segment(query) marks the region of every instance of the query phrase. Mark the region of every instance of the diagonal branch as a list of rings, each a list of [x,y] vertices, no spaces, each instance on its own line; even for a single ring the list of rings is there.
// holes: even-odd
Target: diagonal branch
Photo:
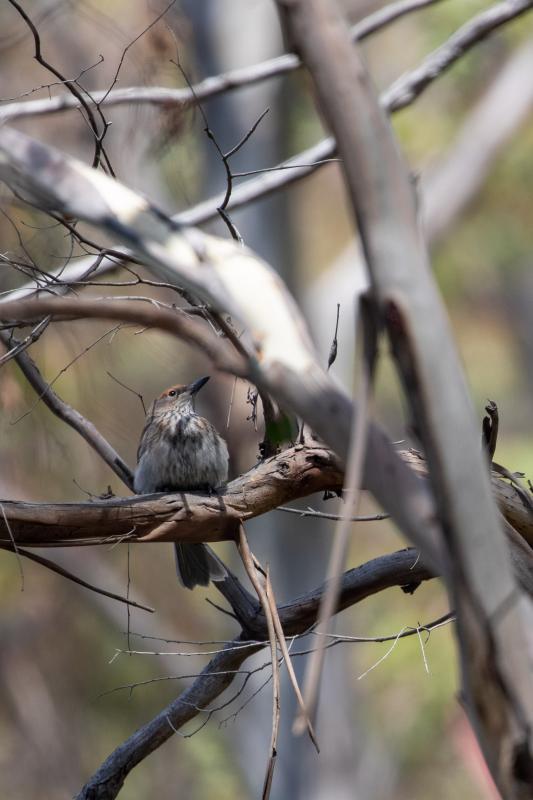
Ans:
[[[330,631],[330,621],[337,605],[341,582],[353,526],[351,520],[352,515],[357,515],[362,491],[362,471],[367,442],[367,429],[371,413],[374,379],[377,360],[377,342],[378,332],[375,324],[373,307],[367,298],[362,298],[355,316],[360,316],[360,329],[363,341],[360,371],[358,378],[358,395],[360,411],[355,423],[352,428],[350,447],[343,490],[344,502],[341,515],[335,527],[335,532],[327,569],[329,588],[324,595],[318,619],[317,631],[320,635],[316,647],[309,660],[306,670],[304,687],[305,705],[312,719],[316,718],[316,713],[322,673],[324,667],[326,639]],[[295,719],[293,725],[293,732],[299,735],[303,732],[303,720],[301,712]]]
[[[276,509],[285,502],[296,500],[317,492],[341,490],[345,478],[336,457],[323,446],[315,445],[289,447],[275,456],[260,462],[250,470],[229,483],[222,493],[215,496],[187,493],[140,496],[76,503],[32,503],[2,500],[2,506],[16,544],[22,546],[55,547],[98,544],[125,541],[149,542],[164,541],[215,541],[233,538],[238,519],[247,520]],[[492,475],[492,491],[503,516],[533,553],[533,517],[530,506],[525,503],[518,489],[493,470]],[[399,451],[400,457],[424,479],[427,475],[427,464],[420,454],[413,451]],[[5,544],[11,545],[11,537],[4,520],[0,517],[0,536]]]
[[[301,60],[295,54],[286,54],[249,67],[240,68],[218,75],[208,77],[196,85],[184,88],[176,89],[157,87],[132,87],[94,92],[87,98],[81,98],[71,94],[62,94],[44,99],[6,103],[0,106],[0,120],[5,121],[46,114],[61,113],[81,107],[91,102],[100,108],[135,103],[146,103],[172,108],[176,106],[186,108],[224,93],[255,84],[259,82],[291,73],[301,67]],[[443,0],[398,0],[364,18],[350,29],[353,41],[362,40],[411,12],[433,5]]]
[[[384,109],[390,113],[400,110],[412,104],[427,87],[455,64],[458,59],[500,27],[533,8],[533,1],[516,0],[510,2],[506,0],[474,16],[440,46],[424,59],[423,65],[399,78],[393,85],[381,95],[380,101]],[[303,179],[328,163],[336,153],[335,139],[330,137],[234,188],[228,207],[229,212],[241,208]],[[117,90],[109,96],[120,102],[143,102],[167,104],[183,102],[182,90],[163,89],[142,87]],[[117,258],[96,258],[81,259],[53,277],[61,279],[66,285],[80,281],[91,264],[96,264],[95,274],[102,275],[117,269],[120,265]],[[197,225],[216,219],[218,208],[223,201],[223,193],[206,200],[187,210],[173,216],[175,222],[187,225]],[[10,297],[17,299],[35,293],[37,286],[32,282],[12,292]],[[31,101],[41,105],[33,106],[35,113],[44,113],[44,102],[53,110],[55,101]],[[0,118],[4,112],[8,116],[11,105],[0,107]],[[193,87],[198,97],[202,99],[200,87]],[[54,284],[54,292],[61,294],[61,286]],[[17,108],[13,108],[14,117],[18,116]],[[124,249],[124,258],[128,259],[128,252]]]
[[[246,659],[269,644],[265,617],[258,617],[257,605],[246,608],[234,608],[244,629],[223,651],[215,655],[189,688],[112,752],[78,794],[76,800],[112,800],[117,797],[129,773],[143,760],[198,714],[209,709],[210,704],[231,684]],[[404,550],[373,560],[344,575],[338,609],[345,608],[387,588],[430,579],[433,575],[412,550]],[[278,609],[285,636],[306,632],[315,620],[324,586]],[[234,647],[250,639],[260,641],[251,645],[249,649]]]
[[[132,471],[110,444],[89,420],[82,416],[76,409],[60,398],[50,385],[46,382],[36,364],[27,352],[18,352],[14,357],[17,364],[27,380],[38,395],[52,412],[80,434],[100,456],[129,489],[133,489],[133,475]],[[0,331],[0,338],[7,346],[8,336],[5,331]]]
[[[328,0],[278,0],[289,30],[313,78],[320,106],[337,140],[354,213],[358,223],[375,296],[383,316],[418,431],[427,452],[429,470],[451,557],[447,582],[457,614],[463,676],[470,711],[492,775],[506,797],[519,797],[533,786],[533,696],[531,639],[533,608],[530,601],[518,590],[491,493],[487,467],[479,446],[477,427],[442,303],[429,268],[426,250],[419,230],[413,193],[402,158],[357,49],[351,47],[344,24]],[[526,3],[504,3],[499,6],[525,9]]]
[[[78,217],[122,240],[141,256],[159,278],[187,288],[219,312],[228,313],[244,325],[246,332],[241,341],[245,355],[231,353],[233,362],[220,363],[220,351],[227,343],[220,340],[218,349],[214,349],[213,338],[204,336],[204,348],[210,345],[221,366],[239,375],[245,374],[261,390],[272,395],[282,407],[293,410],[344,459],[355,409],[345,392],[324,370],[318,360],[304,321],[292,297],[275,271],[249,250],[236,243],[177,226],[156,207],[123,185],[73,159],[18,133],[3,127],[0,131],[0,174],[11,187],[44,209],[51,209]],[[367,486],[404,531],[438,563],[439,559],[439,532],[430,494],[400,460],[383,432],[375,425],[370,428],[365,473]],[[40,313],[45,305],[53,316],[69,314],[134,320],[141,311],[134,303],[121,306],[121,302],[52,299],[35,301],[31,307],[6,303],[2,305],[2,317],[12,319]],[[201,323],[161,309],[143,307],[142,324],[160,325],[199,343],[202,335]]]
[[[16,552],[13,546],[10,549],[6,544],[2,543],[1,548],[14,552],[27,558],[74,583],[88,589],[93,592],[125,604],[125,605],[138,608],[153,613],[154,609],[141,603],[135,602],[130,599],[109,591],[102,589],[95,585],[88,582],[57,564],[49,559],[32,552],[17,547]]]

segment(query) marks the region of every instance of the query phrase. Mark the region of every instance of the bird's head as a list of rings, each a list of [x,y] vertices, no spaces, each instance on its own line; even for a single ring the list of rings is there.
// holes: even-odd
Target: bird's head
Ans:
[[[181,414],[188,414],[194,412],[194,399],[199,390],[208,382],[210,376],[205,376],[189,384],[184,385],[180,384],[172,386],[165,390],[156,400],[154,406],[154,412],[157,414],[164,414],[171,412]]]

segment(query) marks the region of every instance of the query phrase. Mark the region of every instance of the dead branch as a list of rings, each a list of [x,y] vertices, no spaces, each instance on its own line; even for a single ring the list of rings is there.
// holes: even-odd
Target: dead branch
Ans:
[[[430,273],[425,248],[418,229],[416,206],[407,173],[389,126],[384,117],[357,49],[352,49],[342,21],[328,0],[278,0],[290,33],[312,75],[321,108],[335,135],[374,288],[416,425],[427,452],[430,478],[434,489],[450,553],[450,572],[446,576],[457,614],[465,692],[471,716],[491,773],[505,797],[513,798],[530,795],[533,782],[533,694],[530,632],[533,615],[532,603],[518,590],[491,495],[487,469],[479,446],[477,429],[444,310]],[[525,4],[508,3],[507,8]]]
[[[399,104],[410,103],[433,81],[435,73],[439,75],[458,59],[464,55],[473,45],[483,41],[498,28],[528,11],[533,7],[531,0],[504,0],[479,13],[461,27],[442,45],[427,57],[418,68],[409,73],[409,82],[403,76],[388,89],[387,96],[395,96],[394,105]]]
[[[385,111],[391,113],[400,110],[413,103],[427,86],[447,71],[458,59],[497,29],[533,7],[531,2],[503,2],[479,13],[463,26],[448,40],[424,59],[423,66],[405,74],[381,95],[380,102]],[[227,211],[233,211],[303,179],[329,162],[336,153],[335,139],[330,137],[234,188]],[[95,265],[94,274],[102,275],[121,267],[116,258],[100,257],[83,259],[52,276],[56,281],[60,277],[60,285],[54,284],[54,291],[59,294],[68,290],[68,285],[80,280]],[[108,96],[122,102],[149,102],[165,104],[172,103],[173,97],[178,104],[183,102],[183,97],[173,95],[177,90],[141,87],[114,91]],[[218,208],[224,200],[224,192],[172,217],[177,224],[198,225],[216,218]],[[18,299],[35,293],[37,287],[31,282],[11,293],[12,299]],[[38,105],[33,107],[35,113],[45,113],[43,103],[49,106],[57,100],[32,101]],[[198,99],[202,99],[201,88],[197,86],[193,89]],[[14,108],[13,118],[19,116],[19,112]],[[128,259],[129,253],[124,249],[124,258]],[[458,39],[461,47],[453,43]],[[69,103],[69,96],[65,96],[64,100]]]
[[[335,527],[334,537],[327,569],[328,589],[324,594],[318,620],[317,630],[320,635],[316,648],[309,660],[306,670],[304,686],[305,708],[313,720],[315,718],[321,680],[325,657],[326,638],[330,631],[330,622],[336,607],[352,529],[351,516],[357,514],[362,491],[362,473],[367,441],[368,422],[371,417],[371,408],[377,353],[377,332],[368,301],[361,298],[358,310],[360,318],[360,328],[364,343],[361,363],[358,395],[359,413],[352,428],[350,447],[343,490],[344,503],[341,516]],[[301,736],[304,729],[303,724],[304,720],[301,709],[293,722],[293,732]]]
[[[138,608],[153,613],[155,609],[148,606],[117,594],[101,588],[79,577],[53,561],[37,554],[17,547],[16,551],[13,545],[10,549],[6,544],[2,543],[1,547],[29,559],[64,578],[97,594],[114,600],[129,606]]]
[[[140,255],[158,277],[187,288],[221,312],[228,312],[245,326],[247,333],[241,340],[241,352],[231,360],[222,340],[216,349],[212,336],[204,333],[200,322],[146,304],[132,303],[121,309],[121,302],[47,299],[33,301],[31,308],[21,302],[2,305],[2,317],[14,319],[41,313],[44,305],[54,317],[62,315],[133,318],[154,325],[159,325],[211,350],[219,365],[242,376],[244,353],[247,357],[244,374],[263,391],[273,396],[283,408],[292,409],[344,459],[346,455],[354,406],[343,390],[323,369],[316,356],[305,323],[283,282],[271,267],[238,243],[203,234],[199,230],[179,228],[161,211],[117,181],[23,135],[4,128],[0,130],[0,172],[7,183],[45,209],[53,209],[79,217],[121,239]],[[439,531],[430,496],[398,457],[384,433],[374,424],[370,429],[365,471],[366,484],[398,524],[438,564],[439,560]],[[224,347],[225,365],[219,356]],[[275,319],[270,311],[276,307]]]
[[[216,654],[189,688],[114,750],[89,780],[77,796],[77,800],[112,800],[116,798],[131,770],[187,723],[203,710],[208,710],[210,705],[231,683],[246,659],[269,644],[266,621],[259,609],[259,604],[248,595],[243,599],[240,589],[231,590],[232,576],[217,586],[224,587],[224,595],[231,604],[243,630],[221,653]],[[433,575],[412,550],[403,550],[369,562],[344,574],[338,609],[345,608],[387,588],[430,579]],[[307,631],[315,621],[324,585],[314,591],[278,609],[281,623],[286,637]],[[251,639],[261,641],[247,649],[235,647]]]
[[[336,457],[327,449],[318,445],[297,445],[259,464],[227,485],[223,493],[215,496],[186,493],[116,498],[77,503],[46,504],[1,500],[6,520],[0,516],[0,544],[11,547],[11,534],[19,547],[56,547],[99,544],[116,542],[217,541],[234,538],[236,527],[239,523],[276,509],[285,502],[295,500],[324,490],[339,491],[343,484],[344,475]],[[492,475],[492,490],[501,512],[509,526],[507,533],[511,543],[511,553],[515,569],[522,585],[533,597],[533,571],[530,564],[533,554],[533,513],[515,486],[493,470]],[[419,452],[400,450],[400,456],[423,478],[427,478],[427,464]]]
[[[80,434],[100,456],[129,489],[133,489],[133,472],[115,450],[90,421],[81,415],[77,410],[60,398],[43,377],[33,359],[24,351],[15,353],[14,358],[23,374],[38,396],[57,417],[61,419]],[[0,331],[0,339],[7,347],[8,337],[5,331]]]
[[[202,351],[217,368],[242,376],[246,375],[245,361],[234,350],[225,339],[218,337],[198,319],[185,313],[180,309],[170,310],[159,305],[140,303],[118,298],[49,298],[43,297],[29,305],[22,301],[15,301],[2,306],[1,315],[4,319],[17,318],[24,321],[25,315],[33,316],[41,306],[51,309],[51,316],[56,320],[72,320],[84,318],[107,319],[113,318],[125,322],[132,322],[147,327],[156,327],[179,338]],[[32,384],[37,392],[42,390],[42,384],[34,378]],[[29,369],[23,370],[27,378],[33,372]]]
[[[266,770],[263,785],[262,800],[269,800],[277,754],[277,746],[280,718],[280,674],[277,650],[277,638],[274,623],[274,614],[277,614],[277,608],[273,610],[268,601],[267,590],[264,584],[264,575],[259,571],[257,563],[250,549],[243,525],[240,523],[237,544],[238,550],[246,572],[259,600],[265,618],[268,635],[272,673],[272,717],[271,736]]]
[[[159,105],[168,109],[178,107],[186,108],[224,93],[248,86],[275,77],[285,75],[301,67],[301,60],[295,54],[287,54],[249,67],[236,69],[219,75],[209,77],[194,86],[177,89],[157,87],[132,87],[94,92],[86,98],[66,93],[43,99],[27,101],[15,101],[3,104],[0,108],[0,121],[8,121],[27,117],[59,113],[83,107],[87,104],[93,104],[99,108],[130,104],[144,104]],[[380,30],[400,18],[419,9],[435,4],[442,0],[399,0],[365,18],[352,27],[350,33],[353,41],[361,40]]]
[[[234,538],[237,523],[262,514],[287,501],[327,489],[341,489],[342,473],[338,461],[330,451],[320,446],[308,447],[296,446],[260,463],[251,470],[228,484],[222,494],[208,495],[186,493],[142,496],[66,504],[47,504],[1,501],[16,544],[22,546],[57,546],[97,544],[124,541],[214,541]],[[7,546],[12,542],[4,520],[0,518],[0,535]]]

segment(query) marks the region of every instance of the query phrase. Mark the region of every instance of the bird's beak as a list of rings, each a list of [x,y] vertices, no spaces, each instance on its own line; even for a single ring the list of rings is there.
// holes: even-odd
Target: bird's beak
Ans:
[[[206,376],[199,379],[188,385],[188,389],[189,393],[193,396],[197,394],[200,389],[210,380],[210,376]]]

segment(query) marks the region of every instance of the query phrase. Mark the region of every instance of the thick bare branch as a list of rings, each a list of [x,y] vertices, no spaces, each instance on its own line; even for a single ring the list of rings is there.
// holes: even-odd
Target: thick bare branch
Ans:
[[[328,0],[278,0],[292,37],[312,75],[321,109],[335,134],[374,289],[391,340],[398,368],[406,389],[417,429],[427,451],[430,478],[435,492],[451,556],[451,569],[447,579],[457,613],[464,683],[472,717],[490,769],[503,794],[508,798],[530,794],[533,781],[533,693],[530,632],[533,620],[532,604],[517,588],[491,494],[487,471],[479,445],[478,431],[442,303],[433,282],[417,220],[416,207],[407,172],[357,49],[352,49],[343,23]],[[525,3],[503,3],[500,7],[525,9]]]
[[[325,372],[316,355],[304,321],[292,297],[275,271],[250,251],[234,242],[203,234],[199,230],[180,228],[145,199],[114,180],[25,136],[3,128],[0,132],[0,175],[14,188],[42,207],[82,218],[126,243],[144,259],[158,278],[184,286],[220,312],[228,312],[245,326],[238,363],[224,367],[242,376],[242,357],[247,361],[245,374],[261,390],[272,395],[282,407],[293,410],[345,460],[354,406],[342,388]],[[435,562],[439,563],[439,529],[430,494],[405,466],[382,431],[374,425],[370,429],[365,471],[366,485],[400,526]],[[103,301],[58,300],[52,298],[24,306],[24,301],[2,305],[2,318],[19,319],[25,315],[49,313],[56,317],[62,308],[64,314],[118,317],[118,311],[110,313]],[[179,315],[143,304],[143,324],[155,324],[164,317],[164,326],[191,336],[192,320],[183,321]],[[130,322],[140,312],[139,303],[133,303],[127,312]]]
[[[212,98],[226,92],[252,85],[259,82],[287,74],[301,67],[301,60],[295,54],[286,54],[249,67],[240,68],[219,75],[208,77],[195,86],[177,89],[157,87],[132,87],[94,92],[88,98],[81,98],[69,93],[43,99],[24,101],[13,101],[0,105],[0,123],[27,117],[66,112],[92,103],[100,108],[128,104],[138,104],[147,103],[167,108],[187,107]],[[378,31],[400,18],[419,9],[434,5],[443,0],[397,0],[367,17],[352,27],[350,33],[353,41],[361,40]]]
[[[448,40],[424,59],[423,65],[404,75],[382,94],[380,101],[384,109],[391,113],[402,109],[413,103],[426,88],[448,70],[458,59],[497,29],[533,7],[533,0],[527,2],[503,2],[479,13],[463,26]],[[334,137],[330,137],[234,188],[227,208],[230,212],[254,202],[303,179],[326,164],[337,154]],[[68,290],[68,284],[81,280],[93,263],[96,267],[94,275],[102,275],[116,270],[120,265],[116,258],[92,258],[82,259],[62,270],[60,278],[66,285],[64,291]],[[198,225],[216,218],[225,196],[221,193],[175,215],[173,219],[177,224]],[[141,87],[139,95],[135,89],[115,90],[119,92],[129,93],[128,102],[150,102],[150,92],[154,93],[152,102],[170,103],[173,90]],[[32,282],[11,293],[11,299],[18,299],[35,293],[37,286]],[[51,289],[58,294],[62,293],[61,286],[54,283]],[[124,258],[128,259],[128,252],[124,249]],[[181,95],[175,102],[183,102]]]
[[[321,446],[311,447],[296,446],[259,464],[251,470],[228,484],[220,495],[207,495],[187,493],[143,496],[67,504],[47,504],[1,501],[16,544],[22,546],[64,546],[119,541],[214,541],[234,538],[237,523],[265,513],[283,503],[318,491],[339,489],[342,485],[342,473],[337,460],[330,451]],[[4,521],[0,516],[1,539],[9,547],[12,541]]]
[[[117,797],[128,774],[144,759],[164,743],[178,730],[202,711],[208,711],[210,704],[233,682],[245,660],[268,644],[266,621],[255,604],[245,608],[236,602],[234,607],[244,632],[211,660],[191,686],[149,722],[140,728],[111,754],[77,795],[77,800],[112,800]],[[343,578],[339,609],[345,608],[387,588],[431,579],[432,574],[417,557],[413,550],[405,550],[373,560],[346,573]],[[324,585],[312,592],[279,609],[280,620],[286,636],[305,632],[314,623]],[[248,650],[234,647],[250,638],[260,640],[262,644],[253,644]]]
[[[261,462],[226,486],[217,496],[187,493],[93,500],[89,502],[49,504],[2,500],[2,506],[16,544],[20,546],[56,547],[70,545],[88,545],[127,540],[137,542],[172,541],[215,541],[234,538],[236,524],[272,510],[285,502],[295,500],[317,492],[340,490],[345,477],[337,459],[330,451],[320,445],[308,446],[296,445],[271,458]],[[503,516],[524,542],[533,543],[533,514],[515,487],[493,470],[492,486],[495,499]],[[427,464],[415,451],[400,451],[400,456],[424,479],[427,475]],[[4,520],[0,516],[0,534],[2,542],[10,547],[11,539]]]

